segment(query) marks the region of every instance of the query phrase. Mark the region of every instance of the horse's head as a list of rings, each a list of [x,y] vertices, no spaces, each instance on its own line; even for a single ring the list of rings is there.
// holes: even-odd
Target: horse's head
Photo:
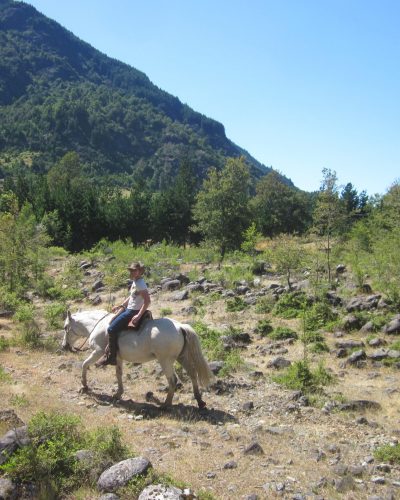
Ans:
[[[62,349],[68,351],[73,352],[74,350],[72,346],[76,340],[79,334],[75,332],[74,327],[75,322],[72,316],[70,311],[68,309],[67,313],[67,317],[64,323],[64,334],[62,342]]]

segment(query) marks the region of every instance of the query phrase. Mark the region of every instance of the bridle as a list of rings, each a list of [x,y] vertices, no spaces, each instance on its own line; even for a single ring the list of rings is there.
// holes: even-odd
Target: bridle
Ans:
[[[71,352],[79,352],[83,351],[83,347],[98,324],[107,316],[113,313],[107,313],[99,319],[95,324],[82,344],[77,348],[73,348],[70,344],[69,342],[68,342]],[[68,325],[64,327],[64,329],[68,336],[72,331],[72,334],[78,337],[79,335],[75,333],[75,332],[69,323],[68,324]]]

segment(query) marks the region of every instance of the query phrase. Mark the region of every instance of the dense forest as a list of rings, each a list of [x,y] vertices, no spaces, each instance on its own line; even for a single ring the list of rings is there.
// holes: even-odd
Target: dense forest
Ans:
[[[25,163],[35,172],[45,172],[70,151],[76,151],[79,155],[85,175],[107,184],[129,186],[137,179],[146,179],[151,189],[156,190],[167,187],[178,171],[180,162],[189,157],[196,176],[202,180],[210,167],[222,168],[227,157],[245,156],[253,178],[259,178],[271,170],[258,162],[226,137],[223,125],[195,111],[175,97],[159,89],[140,71],[104,55],[25,3],[11,0],[0,0],[0,176],[7,176],[18,164]]]

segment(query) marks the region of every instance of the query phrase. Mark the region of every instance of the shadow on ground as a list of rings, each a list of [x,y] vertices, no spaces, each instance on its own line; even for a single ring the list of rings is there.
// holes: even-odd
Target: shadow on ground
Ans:
[[[215,425],[219,423],[236,422],[237,420],[234,416],[222,410],[212,408],[210,409],[206,408],[200,409],[195,406],[181,404],[173,405],[167,408],[163,408],[159,406],[161,402],[153,394],[149,393],[146,396],[147,401],[142,403],[133,401],[132,399],[122,400],[124,399],[116,399],[109,395],[99,392],[91,391],[86,394],[93,399],[97,403],[101,405],[110,405],[124,409],[128,412],[137,416],[141,416],[145,419],[154,419],[165,416],[182,421],[205,421]]]

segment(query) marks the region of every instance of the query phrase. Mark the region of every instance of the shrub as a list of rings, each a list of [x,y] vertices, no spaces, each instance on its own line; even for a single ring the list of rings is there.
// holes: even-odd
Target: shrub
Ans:
[[[65,310],[65,305],[59,303],[55,303],[49,305],[45,307],[44,315],[46,319],[48,327],[51,328],[61,328],[64,316]]]
[[[275,301],[272,296],[264,296],[259,299],[256,304],[255,308],[255,312],[260,314],[269,313],[272,311],[275,304]]]
[[[382,446],[378,448],[374,451],[374,455],[377,460],[383,462],[388,462],[394,464],[400,464],[400,444],[398,443],[394,445],[389,444]]]
[[[259,320],[255,329],[256,333],[260,334],[261,336],[265,336],[270,334],[273,330],[273,328],[269,320],[265,319],[261,320]]]
[[[291,329],[287,327],[277,327],[273,332],[269,334],[269,337],[274,340],[283,340],[291,338],[295,339],[299,338],[296,332]]]
[[[274,314],[281,317],[288,319],[299,317],[303,312],[309,302],[309,300],[304,292],[295,291],[295,292],[283,294],[278,301],[275,306],[273,310]]]
[[[241,297],[233,297],[235,298],[228,299],[226,302],[226,310],[229,312],[238,312],[243,310],[246,309],[247,305]]]
[[[160,311],[160,315],[161,317],[165,317],[171,315],[173,311],[172,310],[171,308],[161,308]]]
[[[312,370],[309,365],[308,361],[304,360],[300,360],[295,362],[282,373],[273,377],[273,380],[282,385],[290,389],[296,390],[300,390],[305,393],[317,393],[321,392],[323,387],[334,382],[333,376],[326,370],[322,364],[319,364],[315,370]]]
[[[6,339],[3,335],[1,336],[0,337],[0,352],[8,350],[10,346],[10,343],[8,339]]]
[[[6,287],[1,286],[0,289],[0,307],[6,310],[15,311],[21,303],[21,302],[16,293],[7,291]]]
[[[305,316],[305,330],[314,330],[322,328],[328,324],[333,322],[337,320],[338,315],[327,302],[316,302],[306,311]]]

